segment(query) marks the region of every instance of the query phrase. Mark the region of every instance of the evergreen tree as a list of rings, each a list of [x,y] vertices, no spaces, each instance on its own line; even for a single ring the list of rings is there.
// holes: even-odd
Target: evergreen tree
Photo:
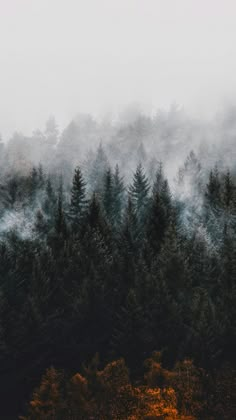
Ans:
[[[150,186],[147,178],[145,174],[142,166],[141,163],[137,166],[136,172],[134,174],[133,178],[133,182],[130,187],[129,190],[130,197],[133,203],[139,221],[141,225],[145,222],[147,211],[147,210],[149,203],[149,194]]]
[[[160,273],[162,277],[165,281],[169,289],[175,297],[183,295],[183,290],[186,286],[187,290],[191,285],[187,262],[185,259],[185,255],[181,252],[178,239],[175,224],[171,223],[166,231],[164,240],[160,255],[159,262],[159,267]]]
[[[86,211],[85,217],[85,221],[82,228],[82,235],[86,234],[90,235],[97,232],[100,235],[107,240],[110,238],[110,229],[104,216],[98,196],[94,193],[93,194],[88,204],[88,207]]]
[[[226,209],[227,210],[228,210],[232,207],[234,199],[234,194],[235,188],[232,181],[231,175],[229,169],[226,173],[225,177],[224,175],[223,195],[223,202]]]
[[[32,205],[34,202],[36,195],[38,187],[39,181],[38,176],[38,172],[36,168],[34,167],[33,167],[30,173],[29,180],[29,194],[30,204]]]
[[[168,219],[166,213],[166,209],[162,198],[158,192],[155,192],[152,197],[151,200],[150,208],[147,221],[147,236],[148,242],[154,254],[160,251],[161,247],[168,224]]]
[[[89,176],[89,182],[90,188],[101,196],[102,195],[103,185],[104,175],[109,166],[108,161],[106,154],[102,145],[102,143],[101,142],[98,148]]]
[[[116,327],[112,337],[112,347],[115,354],[123,356],[128,361],[130,366],[137,366],[145,356],[147,343],[146,342],[147,338],[145,331],[146,320],[143,311],[143,309],[138,300],[134,289],[130,289],[126,298],[125,304],[121,307],[117,317]]]
[[[215,166],[214,170],[210,171],[208,183],[206,185],[206,191],[205,195],[208,203],[213,206],[219,206],[221,201],[221,193],[220,195],[221,189],[221,185],[217,166]]]
[[[46,214],[48,219],[51,219],[53,216],[55,211],[57,199],[54,191],[50,177],[49,176],[46,182],[45,195],[45,199],[43,203],[43,209]]]
[[[62,180],[61,178],[59,188],[58,190],[57,205],[55,217],[55,229],[56,233],[60,236],[64,236],[66,233],[67,229],[65,215],[63,206],[64,202],[63,193],[63,187]]]
[[[74,227],[78,227],[81,222],[83,218],[86,205],[86,185],[79,167],[76,167],[73,179],[73,183],[71,191],[71,200],[69,212],[70,216],[71,219]]]
[[[104,180],[103,195],[102,199],[104,211],[106,216],[109,223],[113,223],[114,215],[114,204],[113,199],[114,201],[113,194],[113,180],[112,173],[110,168],[108,168],[104,176]]]
[[[192,150],[187,157],[184,163],[183,167],[181,167],[178,173],[177,184],[178,192],[185,195],[185,199],[191,200],[191,205],[197,207],[199,200],[199,194],[201,194],[202,188],[202,169],[201,164],[196,155]]]
[[[152,251],[154,252],[154,254],[159,252],[167,229],[170,223],[170,222],[174,223],[174,214],[170,192],[168,182],[163,176],[162,165],[160,164],[157,172],[152,194],[150,201],[150,208],[148,213],[147,222],[147,239]]]
[[[36,233],[37,234],[42,237],[44,236],[47,231],[48,225],[46,220],[41,210],[39,209],[36,213],[36,218],[35,222],[34,229]]]
[[[153,186],[153,195],[157,193],[160,194],[163,186],[164,181],[163,166],[161,161],[158,165],[158,168],[155,173],[155,178]]]
[[[119,279],[118,290],[120,291],[120,295],[121,301],[126,295],[128,290],[134,283],[134,279],[139,247],[140,239],[140,235],[138,222],[135,210],[132,202],[129,196],[127,206],[124,212],[123,219],[119,232],[117,240],[117,248],[118,255],[117,259],[118,263],[117,272],[119,273],[120,281]]]
[[[130,196],[129,195],[127,206],[124,212],[123,221],[121,228],[121,245],[122,247],[122,242],[125,241],[130,249],[131,252],[134,251],[137,246],[140,239],[139,225],[136,212],[132,201]]]
[[[124,202],[124,192],[125,188],[124,185],[123,178],[120,177],[119,167],[120,166],[116,165],[115,170],[115,172],[113,176],[113,216],[115,227],[119,227],[121,223],[122,215],[122,210]]]
[[[44,170],[42,164],[39,164],[38,169],[38,186],[41,190],[44,186],[45,182],[45,177]]]

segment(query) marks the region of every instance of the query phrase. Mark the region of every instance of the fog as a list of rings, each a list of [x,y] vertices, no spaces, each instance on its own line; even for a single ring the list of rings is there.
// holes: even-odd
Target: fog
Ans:
[[[6,141],[16,129],[29,136],[34,128],[42,128],[49,115],[54,114],[61,130],[79,112],[91,113],[99,118],[104,115],[117,114],[131,103],[140,104],[141,108],[150,113],[159,108],[167,108],[175,102],[196,117],[210,118],[219,110],[235,103],[236,77],[236,60],[234,52],[236,37],[235,17],[236,13],[236,5],[234,0],[180,0],[89,0],[85,1],[77,0],[0,0],[0,131]]]

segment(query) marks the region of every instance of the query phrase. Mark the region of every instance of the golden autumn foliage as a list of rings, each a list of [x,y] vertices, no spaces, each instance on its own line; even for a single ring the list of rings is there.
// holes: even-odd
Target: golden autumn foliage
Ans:
[[[43,376],[40,386],[35,390],[33,394],[32,399],[29,404],[29,413],[27,417],[21,417],[21,419],[34,420],[42,420],[61,419],[63,415],[66,411],[66,404],[63,395],[63,390],[62,386],[63,380],[63,373],[58,371],[53,368],[49,368]]]
[[[191,414],[199,417],[203,408],[203,380],[205,373],[202,369],[196,368],[191,360],[185,360],[182,362],[178,362],[175,366],[171,380],[172,386],[176,389],[178,400],[178,406],[181,412],[186,415],[190,415]]]
[[[35,391],[29,404],[27,416],[20,418],[26,420],[75,420],[80,419],[89,420],[141,420],[145,419],[186,420],[193,420],[199,418],[194,416],[193,412],[198,412],[194,404],[199,392],[199,385],[197,372],[191,361],[185,361],[177,365],[173,371],[163,369],[160,360],[160,354],[154,353],[152,357],[145,362],[146,371],[145,378],[146,385],[136,386],[131,383],[128,370],[123,359],[117,360],[107,364],[102,370],[97,368],[97,362],[93,361],[89,367],[84,369],[84,374],[77,373],[69,379],[63,373],[52,368],[48,369],[42,379],[40,386]],[[191,403],[195,409],[191,411]]]

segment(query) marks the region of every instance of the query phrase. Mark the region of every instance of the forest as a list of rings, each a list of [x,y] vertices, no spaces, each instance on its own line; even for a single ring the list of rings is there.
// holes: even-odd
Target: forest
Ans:
[[[89,116],[77,117],[60,133],[53,117],[49,119],[43,132],[38,130],[28,137],[16,132],[8,142],[0,142],[0,419],[51,420],[70,420],[201,419],[234,419],[236,415],[236,387],[235,364],[236,336],[236,178],[234,135],[236,124],[235,113],[229,113],[208,125],[192,120],[176,108],[153,116],[135,115],[118,122],[104,121],[98,122]]]

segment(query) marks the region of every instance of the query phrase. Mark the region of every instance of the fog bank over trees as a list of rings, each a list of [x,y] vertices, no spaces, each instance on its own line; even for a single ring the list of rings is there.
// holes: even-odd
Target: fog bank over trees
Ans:
[[[1,140],[0,147],[1,173],[13,172],[26,173],[29,169],[42,163],[46,171],[51,172],[55,170],[62,173],[72,174],[75,166],[94,156],[99,145],[102,145],[112,165],[118,164],[128,173],[134,169],[138,162],[145,162],[151,172],[155,161],[164,162],[166,174],[171,183],[183,161],[192,150],[197,154],[203,166],[208,168],[214,164],[224,167],[232,167],[235,160],[236,118],[236,107],[231,107],[220,113],[210,120],[203,120],[192,117],[181,108],[174,104],[167,110],[161,110],[149,114],[139,111],[138,107],[131,106],[114,118],[111,114],[99,119],[87,114],[79,114],[59,131],[57,122],[53,116],[48,119],[43,130],[36,129],[31,136],[26,136],[22,133],[17,132],[13,134],[9,140]]]

